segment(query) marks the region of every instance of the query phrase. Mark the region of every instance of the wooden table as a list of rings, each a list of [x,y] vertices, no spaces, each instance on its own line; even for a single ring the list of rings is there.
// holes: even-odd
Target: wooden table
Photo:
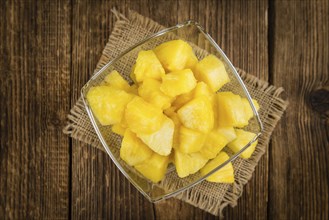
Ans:
[[[130,8],[166,26],[189,19],[197,20],[220,45],[235,65],[274,85],[284,87],[290,104],[273,135],[267,152],[261,160],[236,207],[225,209],[224,214],[227,219],[328,219],[329,207],[328,185],[329,181],[328,107],[329,65],[329,4],[328,0],[280,1],[245,0],[207,1],[193,1],[119,0],[113,1],[73,0],[19,1],[1,0],[0,15],[1,38],[0,51],[0,95],[1,120],[0,177],[0,219],[204,219],[214,219],[215,217],[199,209],[175,199],[170,199],[155,205],[148,202],[119,172],[106,154],[80,142],[70,139],[61,132],[66,122],[66,116],[80,94],[80,89],[91,75],[112,30],[115,19],[110,10],[115,7],[124,14]]]

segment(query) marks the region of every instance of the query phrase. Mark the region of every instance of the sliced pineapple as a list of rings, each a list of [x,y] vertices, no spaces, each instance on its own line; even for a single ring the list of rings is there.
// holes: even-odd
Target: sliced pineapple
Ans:
[[[112,132],[119,135],[123,136],[125,132],[126,128],[127,127],[123,126],[120,122],[119,124],[114,124],[111,128]]]
[[[179,130],[179,150],[183,153],[192,153],[200,151],[204,144],[206,137],[206,135],[200,132],[181,126]]]
[[[248,100],[246,98],[242,98],[242,101],[244,105],[244,109],[246,114],[247,120],[250,120],[253,116],[254,114]],[[257,111],[258,111],[260,107],[257,101],[258,100],[252,99],[252,101]]]
[[[228,144],[228,147],[235,153],[239,152],[242,148],[246,146],[249,142],[255,138],[256,134],[251,132],[245,131],[241,129],[235,129],[235,132],[237,136],[237,138]],[[251,158],[250,157],[254,151],[258,142],[257,140],[254,142],[246,149],[239,156],[245,159]]]
[[[129,94],[122,90],[119,90],[111,86],[96,86],[98,87],[93,87],[88,91],[87,95],[87,99],[93,113],[102,126],[116,124],[121,122],[126,106],[132,99],[133,95]]]
[[[200,97],[206,97],[211,101],[214,95],[214,94],[211,90],[211,89],[206,83],[202,82],[198,82],[194,90],[194,96],[195,98]]]
[[[177,109],[181,108],[182,106],[188,102],[193,99],[194,95],[194,90],[191,91],[187,93],[185,93],[176,97],[176,98],[172,104],[172,106],[176,108]]]
[[[112,86],[115,88],[123,90],[127,92],[130,92],[130,86],[126,80],[115,70],[114,70],[104,78],[104,82],[105,81],[107,85]]]
[[[196,64],[197,60],[197,59],[194,54],[191,46],[187,43],[181,40],[173,40],[161,44],[154,49],[154,51],[156,55],[167,72],[182,70],[186,68],[190,68],[194,66]]]
[[[199,153],[198,152],[189,154],[185,154],[176,149],[174,151],[174,165],[175,163],[177,173],[179,177],[183,178],[191,174],[193,174],[197,172],[207,163],[208,159],[204,157]]]
[[[128,129],[126,129],[122,142],[120,150],[120,156],[128,165],[132,166],[140,163],[148,159],[152,156],[153,152],[150,148],[143,143],[135,134]]]
[[[184,69],[193,69],[196,65],[198,63],[198,59],[195,55],[193,51],[194,50],[192,50],[186,61],[186,63]]]
[[[172,120],[175,126],[174,130],[173,139],[173,147],[174,149],[178,149],[179,147],[179,129],[181,125],[181,123],[177,113],[174,111],[173,107],[169,107],[171,108],[166,109],[164,113]]]
[[[141,82],[145,79],[147,78],[151,78],[159,80],[161,79],[161,77],[165,75],[165,71],[157,57],[152,50],[143,51],[143,50],[138,53],[138,55],[134,69],[133,78],[134,76],[137,82]]]
[[[125,112],[125,119],[129,128],[134,132],[138,134],[150,134],[159,130],[163,123],[164,117],[164,116],[161,109],[147,102],[141,98],[136,96],[137,97],[134,97],[132,101],[128,103]]]
[[[173,144],[173,140],[174,130],[175,126],[173,121],[169,118],[165,116],[164,117],[163,123],[159,130],[155,131],[154,133],[148,134],[142,134],[140,133],[136,135],[148,146],[155,152],[159,154],[160,155],[165,156],[170,155]]]
[[[234,181],[234,172],[233,167],[231,162],[229,162],[229,163],[205,179],[210,182],[225,183],[233,183]],[[229,156],[224,152],[220,152],[217,157],[208,162],[200,171],[201,175],[205,176],[207,174],[214,169],[229,159]]]
[[[243,127],[247,125],[248,125],[248,119],[245,110],[245,106],[242,101],[240,96],[232,93],[233,92],[220,92],[216,94],[217,102],[217,108],[218,125],[220,126],[224,126]]]
[[[176,72],[171,72],[162,77],[162,83],[160,87],[161,91],[168,96],[173,97],[175,97],[182,94],[187,93],[194,89],[196,85],[196,80],[194,77],[193,72],[189,69],[183,69],[185,70],[174,71]]]
[[[135,169],[141,173],[144,176],[149,179],[153,182],[156,183],[160,181],[164,178],[167,168],[169,161],[169,156],[162,156],[156,153],[153,153],[152,156],[142,163],[135,165]]]
[[[196,79],[203,82],[207,83],[212,90],[214,92],[218,90],[225,84],[230,81],[229,77],[225,69],[225,67],[222,61],[220,61],[217,57],[213,55],[209,55],[203,59],[195,66],[194,71]]]
[[[207,133],[212,130],[214,123],[214,116],[212,106],[208,99],[203,97],[198,97],[200,98],[195,98],[190,101],[180,108],[177,112],[180,119],[182,123],[185,127],[205,133]]]
[[[164,94],[160,89],[161,82],[157,80],[150,78],[145,78],[143,82],[139,87],[138,89],[138,93],[143,99],[156,106],[162,109],[166,109],[170,107],[171,103],[174,99]]]
[[[138,88],[137,84],[134,84],[130,86],[130,90],[129,91],[131,94],[138,95]]]
[[[236,136],[236,135],[233,127],[220,127],[222,128],[217,128],[211,131],[207,136],[203,146],[200,152],[203,156],[209,159],[215,158],[220,151],[230,142],[237,137]]]
[[[129,76],[130,76],[131,80],[136,84],[134,85],[139,85],[136,83],[138,83],[136,79],[135,72],[136,65],[135,63],[132,67],[132,69]]]

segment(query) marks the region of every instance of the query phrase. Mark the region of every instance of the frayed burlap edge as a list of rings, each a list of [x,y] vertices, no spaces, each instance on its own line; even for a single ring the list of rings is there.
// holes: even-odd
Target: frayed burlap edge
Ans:
[[[250,160],[246,160],[246,166],[241,166],[239,172],[239,178],[229,187],[224,196],[222,201],[219,201],[215,198],[204,195],[202,193],[197,187],[192,188],[176,196],[175,197],[192,205],[200,208],[212,214],[222,216],[223,209],[228,205],[234,207],[237,203],[238,198],[242,195],[244,185],[249,181],[258,162],[266,150],[266,147],[270,139],[270,136],[275,127],[288,105],[287,101],[282,99],[281,96],[284,88],[277,88],[241,70],[239,70],[240,75],[244,82],[260,90],[264,93],[268,94],[275,99],[274,105],[269,109],[268,118],[264,124],[264,132],[260,138],[266,140],[258,147]],[[155,33],[164,28],[164,27],[150,19],[142,16],[133,11],[129,11],[127,17],[119,13],[114,8],[111,12],[116,16],[117,20],[114,27],[107,44],[97,65],[96,72],[109,61],[114,58],[113,51],[116,51],[119,55],[125,48],[119,49],[114,47],[115,43],[121,36],[121,32],[127,28],[132,24],[141,26],[150,33]],[[63,130],[63,132],[73,138],[96,147],[101,150],[105,151],[98,139],[96,134],[90,135],[90,131],[87,132],[82,129],[78,129],[81,117],[88,117],[81,96],[71,110],[68,116],[68,124]]]

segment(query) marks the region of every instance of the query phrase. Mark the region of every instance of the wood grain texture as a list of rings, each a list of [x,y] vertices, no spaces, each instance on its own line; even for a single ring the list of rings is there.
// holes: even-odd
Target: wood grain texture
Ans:
[[[62,133],[61,129],[66,120],[66,114],[69,109],[70,49],[70,3],[66,1],[57,2],[51,1],[30,2],[26,1],[6,1],[1,4],[1,57],[0,61],[1,83],[1,96],[0,100],[1,112],[0,185],[0,219],[7,219],[66,219],[69,214],[69,139]]]
[[[146,219],[153,218],[153,205],[146,200],[128,181],[115,166],[107,154],[80,142],[72,141],[72,210],[71,215],[72,219]],[[73,107],[75,102],[80,95],[80,89],[87,81],[91,76],[101,55],[102,51],[106,44],[114,23],[114,16],[110,11],[115,5],[119,11],[124,11],[128,9],[123,3],[111,1],[74,1],[72,7],[72,15],[73,19],[72,24],[72,74],[77,77],[72,78],[71,85],[72,94],[71,98]]]
[[[273,5],[274,9],[273,24],[273,41],[271,70],[273,83],[285,88],[290,101],[290,105],[282,121],[274,133],[272,147],[270,151],[270,162],[269,213],[270,219],[328,219],[329,207],[328,192],[329,177],[328,168],[329,142],[328,123],[321,119],[320,115],[310,107],[310,94],[319,87],[329,86],[329,49],[328,45],[329,17],[329,1],[276,1]]]
[[[131,9],[167,27],[189,19],[197,20],[221,46],[234,65],[278,86],[283,86],[290,101],[290,106],[274,134],[268,151],[262,158],[236,207],[224,209],[225,219],[328,219],[329,189],[328,159],[329,151],[329,129],[326,106],[315,101],[327,99],[317,97],[322,88],[327,89],[329,85],[329,50],[328,46],[329,18],[329,3],[325,0],[288,1],[200,0],[109,0],[9,1],[1,0],[0,15],[0,127],[0,219],[214,219],[218,218],[179,200],[171,199],[155,204],[149,203],[121,174],[106,154],[78,141],[70,140],[61,132],[68,112],[80,95],[80,89],[91,76],[114,25],[115,19],[111,11],[113,7],[125,14]]]

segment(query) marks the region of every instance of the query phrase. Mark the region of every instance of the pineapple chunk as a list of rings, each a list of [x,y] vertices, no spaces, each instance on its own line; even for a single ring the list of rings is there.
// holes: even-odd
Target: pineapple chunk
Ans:
[[[141,50],[138,54],[134,70],[134,76],[137,82],[141,82],[146,78],[151,78],[159,80],[161,79],[161,77],[165,75],[165,71],[162,66],[160,62],[152,50],[145,51]]]
[[[136,84],[138,83],[136,79],[136,77],[134,71],[135,73],[136,64],[134,64],[131,71],[130,75],[129,75],[132,81]]]
[[[213,130],[208,134],[204,144],[200,152],[203,156],[209,159],[215,158],[220,151],[231,141],[236,137],[235,131],[234,131],[233,127],[229,127],[223,128],[225,127],[221,128],[218,128]]]
[[[122,90],[119,90],[110,86],[99,86],[91,88],[88,92],[87,99],[89,104],[93,112],[102,126],[116,124],[121,122],[126,106],[131,100],[133,97],[133,95],[129,94]]]
[[[239,152],[242,148],[246,146],[249,142],[255,138],[256,134],[251,132],[245,131],[241,129],[235,129],[235,130],[237,137],[236,139],[228,144],[228,147],[235,153]],[[251,158],[250,157],[254,151],[258,142],[257,140],[254,142],[246,149],[239,156],[245,159]]]
[[[129,128],[134,132],[138,134],[142,133],[143,134],[150,134],[158,130],[159,130],[162,125],[164,117],[164,116],[161,109],[147,102],[141,98],[137,96],[135,97],[134,97],[132,101],[128,103],[126,108],[125,115],[125,119],[127,123]]]
[[[202,60],[195,66],[194,70],[195,76],[197,80],[202,81],[208,84],[212,91],[214,92],[218,90],[225,84],[230,81],[229,77],[225,69],[225,67],[222,61],[220,61],[217,57],[213,55],[209,55]]]
[[[190,101],[180,108],[177,113],[182,123],[185,127],[205,133],[207,133],[212,130],[214,123],[214,116],[212,106],[208,99],[203,97],[199,97],[201,98],[195,98]]]
[[[194,50],[192,50],[186,61],[186,63],[184,69],[193,69],[198,62],[198,60],[193,51]]]
[[[138,95],[138,88],[137,84],[134,84],[130,86],[130,90],[129,90],[131,94]]]
[[[164,93],[160,91],[160,87],[161,83],[157,80],[149,78],[146,78],[141,85],[140,85],[138,89],[138,93],[143,99],[156,106],[162,109],[165,109],[170,107],[172,100],[172,98],[164,94]]]
[[[175,101],[172,103],[172,107],[173,106],[177,109],[181,108],[183,105],[190,101],[193,97],[193,91],[195,90],[193,90],[187,93],[185,93],[176,97]]]
[[[174,149],[178,149],[179,145],[179,129],[181,125],[181,123],[179,119],[178,114],[174,111],[173,107],[171,107],[165,110],[165,114],[172,120],[175,126],[174,130],[173,139],[173,147]]]
[[[211,102],[214,116],[214,126],[212,127],[217,127],[217,103],[215,98],[215,94],[212,92],[210,88],[206,83],[202,82],[198,82],[194,90],[194,98],[203,97],[207,98],[210,102]]]
[[[231,162],[229,162],[229,163],[205,179],[210,182],[225,183],[233,183],[234,181],[234,172],[233,167]],[[220,152],[217,157],[207,163],[200,171],[201,175],[205,176],[207,174],[220,165],[229,159],[229,156],[224,152]]]
[[[207,162],[209,160],[201,155],[201,154],[197,152],[198,153],[185,154],[176,149],[175,148],[174,155],[174,161],[176,168],[177,173],[179,177],[183,178],[191,174],[193,174],[200,170]]]
[[[179,150],[183,153],[192,153],[200,151],[203,146],[204,143],[206,138],[206,135],[197,131],[192,130],[183,126],[181,126],[179,132]]]
[[[130,92],[130,87],[127,81],[115,70],[114,70],[104,78],[104,82],[105,81],[107,85],[112,86],[115,88],[123,90],[127,92]]]
[[[153,153],[153,155],[148,159],[142,163],[135,165],[135,169],[138,171],[144,176],[152,181],[152,182],[156,183],[160,181],[164,178],[167,168],[169,161],[169,156],[163,156],[156,154],[158,153]]]
[[[254,114],[248,100],[246,98],[242,98],[242,101],[244,105],[244,109],[246,114],[247,120],[250,120],[253,116]],[[257,101],[258,100],[252,99],[252,101],[257,111],[258,111],[260,107]]]
[[[120,150],[120,156],[128,165],[133,166],[142,162],[148,159],[152,156],[153,153],[151,149],[147,146],[132,132],[128,129],[127,129],[124,134]]]
[[[118,124],[114,124],[111,128],[112,132],[119,135],[123,136],[126,130],[126,127],[124,126],[120,123]]]
[[[239,95],[236,95],[231,92],[221,92],[216,94],[217,98],[217,103],[218,107],[217,108],[218,125],[220,126],[224,126],[243,127],[249,124],[248,123],[247,116],[245,111],[245,107]]]
[[[182,70],[169,73],[162,77],[162,83],[160,87],[160,90],[165,94],[171,97],[175,97],[182,94],[187,93],[194,89],[196,85],[196,80],[194,77],[193,72],[189,69],[186,69]]]
[[[200,97],[206,97],[211,101],[214,95],[214,94],[211,90],[210,88],[206,83],[202,82],[198,82],[194,90],[194,96],[195,98]]]
[[[226,138],[228,143],[232,142],[231,141],[235,140],[237,136],[234,128],[232,127],[219,127],[216,129],[218,133],[219,133]]]
[[[166,156],[170,154],[172,149],[173,141],[174,129],[175,125],[171,119],[165,116],[164,115],[164,120],[162,125],[160,129],[153,133],[149,134],[137,134],[138,137],[148,146],[155,152],[159,154],[159,155]]]
[[[154,49],[154,51],[156,55],[167,72],[182,70],[186,68],[190,68],[194,66],[197,61],[197,59],[194,54],[192,48],[188,43],[181,40],[173,40],[161,44]]]

